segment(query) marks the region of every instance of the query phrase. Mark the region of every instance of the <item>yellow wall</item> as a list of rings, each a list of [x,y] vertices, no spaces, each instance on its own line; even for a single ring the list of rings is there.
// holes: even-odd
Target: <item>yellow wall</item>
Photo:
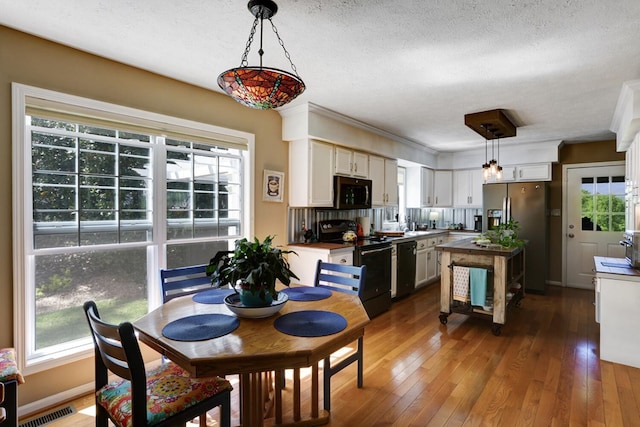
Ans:
[[[222,94],[167,78],[89,54],[0,26],[0,184],[0,304],[0,347],[13,346],[12,224],[11,101],[11,83],[15,82],[107,102],[252,133],[255,135],[255,235],[261,238],[269,234],[277,234],[276,243],[286,245],[286,203],[263,202],[261,192],[263,168],[287,172],[288,146],[281,140],[281,120],[278,112],[253,110],[245,107]],[[72,388],[93,381],[93,361],[87,360],[49,371],[29,376],[19,392],[20,406]],[[218,74],[221,70],[210,70],[212,86]]]

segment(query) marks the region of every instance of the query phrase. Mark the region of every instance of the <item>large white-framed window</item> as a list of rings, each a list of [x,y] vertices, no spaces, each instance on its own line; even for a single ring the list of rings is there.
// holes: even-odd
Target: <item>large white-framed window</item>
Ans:
[[[253,154],[254,138],[251,134],[14,83],[13,93],[14,343],[18,350],[21,368],[26,375],[92,355],[92,347],[82,308],[84,301],[91,299],[97,301],[102,316],[115,322],[134,320],[161,303],[158,274],[160,268],[206,263],[217,251],[229,249],[235,239],[252,235]]]

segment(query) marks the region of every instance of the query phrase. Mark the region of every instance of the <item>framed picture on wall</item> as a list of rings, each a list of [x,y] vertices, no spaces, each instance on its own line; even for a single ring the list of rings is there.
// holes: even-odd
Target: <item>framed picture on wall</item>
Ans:
[[[284,173],[265,169],[263,177],[263,200],[266,201],[279,202],[283,202],[284,182]]]

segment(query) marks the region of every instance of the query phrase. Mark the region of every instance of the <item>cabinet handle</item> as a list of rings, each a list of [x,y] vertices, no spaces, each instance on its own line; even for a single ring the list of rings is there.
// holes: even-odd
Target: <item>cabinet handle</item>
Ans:
[[[353,163],[350,163],[350,171],[353,172],[354,166],[353,168]]]
[[[343,259],[340,259],[339,263],[341,264],[345,264],[347,263],[346,259],[342,258]]]
[[[357,163],[354,163],[354,169],[357,174],[358,169],[357,168]]]

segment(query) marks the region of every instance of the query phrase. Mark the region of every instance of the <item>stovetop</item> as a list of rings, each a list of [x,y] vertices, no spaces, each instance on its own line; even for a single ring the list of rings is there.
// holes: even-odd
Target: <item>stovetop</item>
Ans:
[[[359,248],[372,248],[377,246],[382,247],[390,244],[391,239],[386,236],[371,236],[359,237],[355,242],[347,242],[343,241],[342,236],[346,231],[356,231],[357,226],[355,221],[347,220],[332,220],[320,221],[319,226],[318,240],[321,242],[325,242],[351,244]]]

